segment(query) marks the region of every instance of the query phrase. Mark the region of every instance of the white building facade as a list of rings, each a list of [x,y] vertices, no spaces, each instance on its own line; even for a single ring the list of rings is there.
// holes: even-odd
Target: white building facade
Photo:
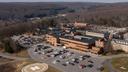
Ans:
[[[113,39],[112,42],[113,51],[114,50],[123,50],[124,52],[128,52],[128,41],[124,40]]]

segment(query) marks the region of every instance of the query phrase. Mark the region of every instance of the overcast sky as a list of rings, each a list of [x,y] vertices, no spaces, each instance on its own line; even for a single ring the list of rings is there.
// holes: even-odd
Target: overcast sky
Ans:
[[[0,2],[110,2],[108,3],[117,2],[128,2],[128,0],[0,0]]]

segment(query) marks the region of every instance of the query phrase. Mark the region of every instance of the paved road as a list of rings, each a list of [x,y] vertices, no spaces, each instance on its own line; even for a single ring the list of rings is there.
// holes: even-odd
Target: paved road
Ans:
[[[26,58],[14,56],[10,54],[6,53],[1,53],[0,51],[0,56],[4,58],[17,60],[27,60],[31,58]]]
[[[128,57],[128,54],[119,54],[117,55],[105,56],[100,56],[100,58],[107,59],[117,58],[124,57]]]
[[[12,63],[17,61],[19,60],[12,60],[14,61],[9,61],[1,63],[0,64],[1,65],[7,64],[8,63]]]
[[[109,71],[110,72],[119,72],[112,66],[111,61],[112,60],[107,59],[104,63],[105,67],[106,65]]]

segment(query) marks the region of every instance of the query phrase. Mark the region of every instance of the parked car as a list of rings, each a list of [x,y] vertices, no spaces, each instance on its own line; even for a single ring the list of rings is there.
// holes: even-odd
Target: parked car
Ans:
[[[55,64],[60,62],[60,60],[55,60],[51,63]]]
[[[88,55],[84,55],[84,57],[90,58],[92,56]]]
[[[68,65],[64,63],[64,64],[61,65],[66,66]]]
[[[44,49],[46,49],[50,48],[50,46],[44,46]]]
[[[54,58],[56,56],[53,54],[50,56]]]
[[[57,63],[55,59],[52,63],[55,64]]]
[[[49,50],[46,52],[49,53],[53,52],[53,49]]]
[[[54,54],[59,54],[59,52],[57,51],[55,51]]]
[[[67,60],[66,64],[70,64],[69,60],[68,62]]]
[[[43,53],[39,52],[38,52],[39,55]]]
[[[102,71],[104,70],[104,67],[101,67],[99,68],[96,69]]]
[[[58,62],[60,62],[60,60],[55,60]]]
[[[45,45],[37,45],[38,48],[41,48]]]
[[[47,57],[52,57],[49,55],[47,55]]]
[[[37,48],[36,50],[35,48],[34,52],[38,52]]]
[[[72,61],[75,62],[79,60],[77,58],[73,58]]]
[[[85,68],[86,66],[82,64],[80,64],[79,67],[81,69]]]
[[[63,59],[66,57],[62,55],[61,54],[60,58]]]
[[[78,60],[74,62],[78,64],[80,62]]]
[[[90,60],[87,62],[93,63],[94,63],[94,62]]]
[[[80,62],[81,61],[85,60],[83,58],[79,58]]]
[[[71,52],[67,52],[67,56],[72,56],[73,53]]]
[[[87,65],[88,67],[92,68],[93,66],[94,65],[91,64]]]
[[[74,58],[71,60],[74,62],[77,60]]]
[[[85,56],[80,56],[80,58],[83,58]]]
[[[69,63],[69,64],[74,66],[75,64],[72,62]]]

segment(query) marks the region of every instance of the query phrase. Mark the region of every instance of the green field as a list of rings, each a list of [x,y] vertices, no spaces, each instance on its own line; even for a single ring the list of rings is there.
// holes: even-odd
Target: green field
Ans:
[[[51,66],[49,66],[48,70],[45,72],[62,72],[57,69]],[[29,60],[30,61],[25,61],[25,62],[21,64],[23,65],[20,65],[20,68],[21,68],[29,64],[35,63],[37,62],[33,61]],[[21,70],[21,69],[17,68],[20,70]]]
[[[113,67],[121,72],[128,72],[128,57],[122,57],[120,58],[116,58],[112,59],[112,63]],[[122,68],[121,69],[121,67],[122,67]]]
[[[22,57],[29,57],[29,54],[28,54],[27,50],[24,50],[20,51],[16,53],[12,54],[15,56]]]
[[[102,67],[105,69],[101,72],[109,72],[108,67],[106,66]]]
[[[21,69],[25,66],[30,64],[37,63],[37,62],[30,60],[27,60],[23,61],[17,61],[4,64],[0,65],[0,72],[21,72]],[[45,72],[62,72],[53,67],[49,66],[49,69]]]
[[[49,69],[45,72],[62,72],[58,70],[50,66],[49,65]]]

